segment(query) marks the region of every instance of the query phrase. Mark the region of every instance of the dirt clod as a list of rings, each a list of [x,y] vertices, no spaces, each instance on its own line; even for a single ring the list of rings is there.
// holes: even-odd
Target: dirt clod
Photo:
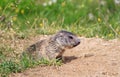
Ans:
[[[84,55],[85,58],[94,56],[94,54],[90,53]]]

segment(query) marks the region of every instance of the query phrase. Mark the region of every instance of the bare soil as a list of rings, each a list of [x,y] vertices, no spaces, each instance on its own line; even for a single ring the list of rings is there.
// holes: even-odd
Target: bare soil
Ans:
[[[81,44],[78,46],[72,49],[66,51],[64,55],[65,59],[65,62],[60,66],[47,66],[41,67],[43,66],[38,66],[34,68],[27,69],[27,70],[21,73],[14,73],[9,76],[12,77],[120,77],[120,40],[116,39],[110,40],[109,41],[98,38],[88,38],[80,37],[81,41]],[[31,39],[33,40],[32,41],[28,40],[29,42],[25,44],[27,45],[41,39],[39,37],[35,37]],[[22,41],[23,42],[25,43],[26,42]],[[24,43],[20,44],[22,45]]]

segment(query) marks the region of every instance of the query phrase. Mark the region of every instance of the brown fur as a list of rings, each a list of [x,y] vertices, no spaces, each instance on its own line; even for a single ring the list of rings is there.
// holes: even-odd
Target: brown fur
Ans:
[[[59,58],[57,59],[62,59],[62,56],[66,49],[75,47],[76,46],[80,43],[80,41],[77,37],[77,36],[72,33],[67,31],[62,30],[58,32],[54,35],[47,39],[41,40],[34,44],[30,46],[26,49],[26,53],[30,55],[36,59],[38,59],[45,58],[51,60],[49,59],[54,59]]]

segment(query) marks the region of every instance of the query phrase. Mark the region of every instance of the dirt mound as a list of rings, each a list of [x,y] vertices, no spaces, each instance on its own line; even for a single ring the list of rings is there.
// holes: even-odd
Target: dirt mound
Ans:
[[[115,39],[113,40],[106,41],[102,39],[96,38],[88,38],[80,37],[81,39],[81,44],[78,46],[70,50],[67,50],[64,55],[65,59],[65,61],[62,66],[44,66],[46,67],[37,66],[36,68],[32,68],[27,70],[22,73],[11,74],[10,76],[13,77],[120,77],[120,40]]]

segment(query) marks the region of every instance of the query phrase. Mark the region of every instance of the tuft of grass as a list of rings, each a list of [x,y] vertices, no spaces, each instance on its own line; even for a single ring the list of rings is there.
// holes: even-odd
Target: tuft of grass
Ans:
[[[10,73],[15,73],[22,72],[27,69],[30,68],[32,68],[38,66],[38,65],[43,66],[59,66],[63,63],[62,62],[61,60],[55,60],[57,59],[52,60],[48,60],[44,58],[43,58],[39,60],[35,60],[27,55],[23,55],[20,60],[17,61],[13,60],[7,60],[0,63],[0,75],[1,77],[5,77],[9,76]]]
[[[20,67],[18,66],[20,65],[15,62],[11,60],[9,61],[5,61],[1,63],[0,64],[0,75],[1,77],[5,77],[9,75],[11,73],[16,73],[21,71]]]
[[[48,60],[44,58],[42,58],[38,60],[36,60],[26,54],[24,54],[21,59],[20,62],[21,66],[25,69],[31,67],[35,67],[37,65],[43,65],[44,66],[49,65],[47,66],[56,65],[61,65],[62,63],[62,61],[60,60],[55,59],[51,60]]]

